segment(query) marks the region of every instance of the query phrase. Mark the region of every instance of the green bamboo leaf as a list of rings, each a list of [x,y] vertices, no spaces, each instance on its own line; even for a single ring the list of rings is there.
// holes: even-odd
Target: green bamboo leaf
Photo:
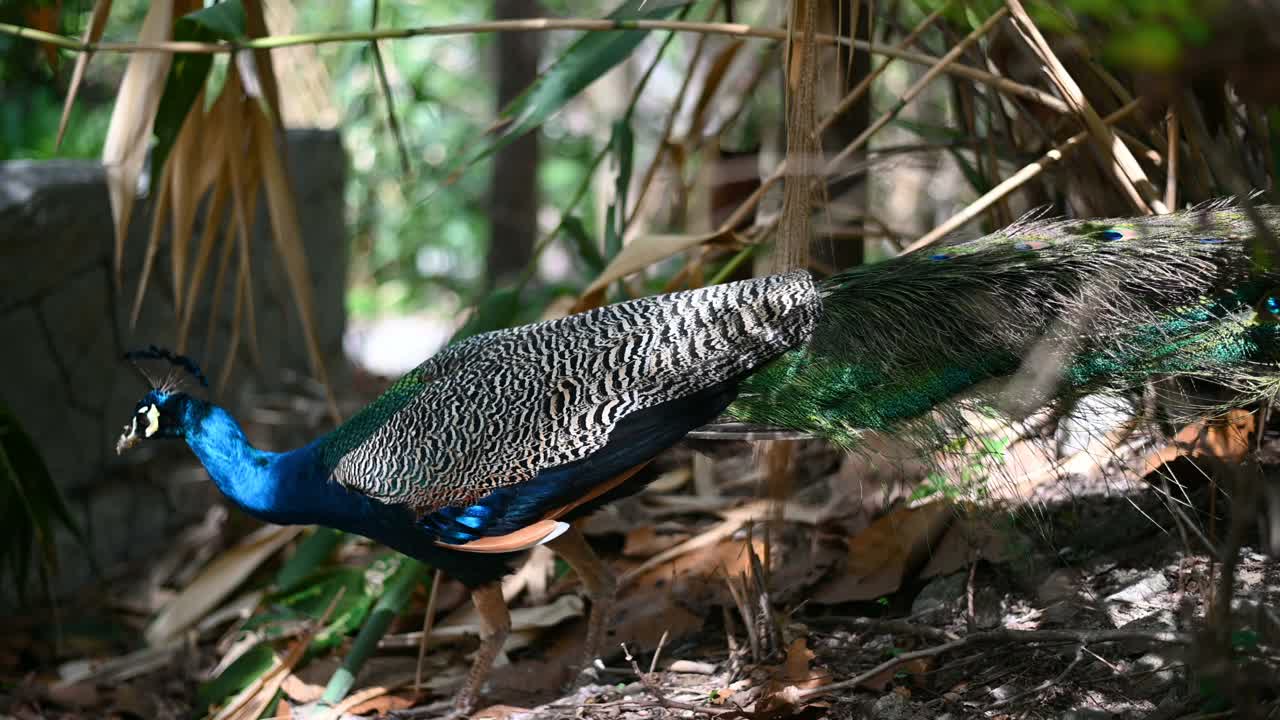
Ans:
[[[304,619],[319,620],[336,599],[337,603],[326,625],[314,637],[310,649],[314,651],[335,646],[365,621],[379,597],[383,594],[387,579],[400,565],[400,556],[388,552],[363,568],[342,566],[328,568],[308,576],[294,590],[269,596],[266,603],[270,610],[255,615],[246,625],[246,629],[263,628]]]
[[[276,654],[268,643],[260,643],[240,656],[215,678],[201,684],[197,691],[195,707],[197,713],[207,712],[209,708],[223,702],[250,685],[272,667]]]
[[[605,223],[605,253],[607,257],[611,259],[617,256],[621,250],[621,236],[618,231],[617,208],[615,204],[611,204],[606,208]]]
[[[287,592],[295,589],[313,573],[320,564],[330,557],[344,536],[342,532],[328,528],[319,527],[300,543],[291,557],[282,565],[273,583],[279,592]]]
[[[4,405],[0,403],[0,441],[18,477],[24,480],[22,487],[28,499],[37,510],[46,511],[81,542],[85,542],[84,533],[70,512],[65,500],[51,476],[33,440],[18,423],[17,419]]]
[[[390,559],[398,564],[386,576],[385,589],[359,632],[342,664],[330,678],[321,701],[328,704],[336,704],[346,697],[364,663],[371,655],[390,626],[391,621],[405,609],[415,587],[426,579],[427,568],[417,561],[400,555],[394,555]]]
[[[156,143],[151,159],[152,178],[159,178],[165,162],[182,127],[209,75],[213,62],[213,55],[206,53],[179,53],[174,56],[157,110],[154,128]],[[184,16],[175,21],[173,35],[175,41],[213,42],[217,40],[233,40],[245,37],[245,13],[241,0],[228,0]]]
[[[608,210],[610,228],[607,234],[606,251],[611,259],[621,250],[621,243],[626,231],[627,199],[633,164],[634,148],[634,135],[626,117],[614,123],[611,136],[611,145],[617,166],[617,175],[615,181],[615,198]]]
[[[1273,106],[1267,109],[1269,137],[1271,152],[1272,181],[1280,180],[1280,107]]]
[[[54,535],[59,526],[69,531],[83,546],[84,536],[52,478],[34,442],[6,406],[0,403],[0,525],[0,564],[9,565],[15,589],[22,596],[29,570],[29,562],[33,547],[38,549],[45,570],[56,567]]]
[[[593,31],[584,33],[523,93],[511,102],[500,115],[502,126],[482,142],[482,146],[457,166],[449,175],[454,178],[471,166],[539,126],[592,83],[628,57],[648,34],[649,30],[622,29],[611,31]],[[688,2],[659,3],[652,0],[627,0],[607,18],[619,22],[619,27],[626,27],[625,21],[637,19],[658,19],[668,17]]]
[[[31,522],[31,511],[21,492],[20,481],[1,445],[0,448],[0,502],[0,508],[5,508],[0,529],[0,563],[7,567],[17,597],[25,602],[25,591],[33,543],[36,537],[36,531]]]
[[[520,310],[520,288],[500,288],[492,291],[481,301],[467,321],[450,339],[451,344],[481,333],[508,327],[512,325]]]
[[[937,142],[957,141],[965,138],[965,134],[957,129],[920,123],[905,119],[897,118],[891,124],[904,128],[916,134],[926,141]],[[987,181],[968,160],[958,148],[948,148],[948,151],[956,161],[972,188],[980,195],[986,192],[990,187]],[[998,156],[1005,155],[997,151]]]
[[[566,216],[562,222],[564,231],[572,242],[580,260],[581,260],[592,277],[598,276],[605,269],[606,263],[595,242],[587,232],[580,218],[576,216]]]

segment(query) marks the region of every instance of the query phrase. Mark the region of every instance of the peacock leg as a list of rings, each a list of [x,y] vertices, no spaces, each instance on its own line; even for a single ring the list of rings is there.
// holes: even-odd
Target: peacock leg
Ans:
[[[503,646],[511,627],[510,614],[499,583],[494,582],[474,588],[471,593],[472,600],[479,614],[481,629],[481,641],[465,683],[454,698],[454,713],[465,716],[474,710],[480,689],[488,678],[494,662]]]
[[[616,598],[617,582],[610,570],[596,554],[576,527],[571,527],[568,531],[546,544],[564,559],[579,576],[592,603],[584,649],[584,660],[578,670],[588,672],[599,652],[607,631],[609,617]]]

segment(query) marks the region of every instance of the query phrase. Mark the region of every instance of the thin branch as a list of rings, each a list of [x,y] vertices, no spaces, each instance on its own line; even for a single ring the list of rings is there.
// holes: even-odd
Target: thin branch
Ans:
[[[550,244],[563,233],[574,218],[574,210],[592,186],[595,173],[611,149],[611,143],[605,143],[596,153],[590,161],[582,179],[569,202],[561,212],[560,219],[556,226],[537,241],[532,251],[531,259],[516,287],[524,287],[532,277],[538,265],[537,260]],[[666,37],[633,90],[627,104],[625,114],[629,117],[633,112],[651,77],[664,56],[674,37],[674,32]]]
[[[1082,90],[1050,46],[1019,0],[1006,0],[1014,25],[1027,45],[1040,60],[1042,69],[1080,118],[1104,158],[1110,161],[1109,167],[1117,183],[1130,198],[1136,208],[1145,214],[1167,214],[1169,210],[1160,199],[1137,160],[1132,153],[1099,116]]]
[[[845,629],[854,629],[879,633],[911,635],[922,639],[947,642],[959,639],[957,635],[948,631],[930,626],[897,619],[882,619],[847,616],[819,616],[804,618],[805,623],[836,626]]]
[[[963,638],[925,649],[901,654],[849,679],[802,691],[799,698],[802,702],[837,690],[854,688],[881,674],[913,660],[936,656],[976,644],[1004,642],[1010,643],[1069,642],[1085,645],[1106,642],[1135,641],[1189,645],[1193,638],[1188,634],[1169,631],[1113,629],[1103,630],[1018,630],[1002,629],[971,634]]]
[[[386,105],[387,117],[388,124],[396,143],[403,176],[406,181],[411,179],[412,171],[408,151],[397,115],[392,91],[381,52],[377,40],[370,42],[369,46],[373,56],[375,70]],[[371,28],[376,28],[380,4],[379,0],[374,0],[372,12]]]
[[[872,136],[890,122],[939,75],[945,72],[973,44],[982,37],[1004,18],[1008,11],[1007,7],[1000,7],[994,12],[979,26],[953,47],[932,67],[898,98],[894,105],[867,128],[827,164],[827,173],[838,172],[840,165],[847,161],[851,155],[868,142]]]
[[[421,692],[422,684],[422,671],[427,647],[434,623],[437,603],[438,591],[443,579],[442,572],[438,567],[434,573],[424,616],[424,620],[415,673],[414,688],[415,693]]]
[[[228,53],[243,49],[274,49],[302,45],[314,45],[343,42],[367,42],[425,36],[444,36],[499,32],[537,32],[559,30],[603,31],[662,30],[778,40],[786,40],[787,30],[751,26],[743,24],[665,20],[597,20],[558,18],[532,18],[368,31],[353,31],[283,35],[213,43],[177,41],[153,42],[88,42],[67,36],[9,23],[0,23],[0,33],[28,39],[72,51],[132,53],[141,52]],[[1027,98],[1059,112],[1070,112],[1066,103],[1049,93],[968,65],[950,64],[944,71],[992,86],[1006,94]],[[940,59],[927,54],[897,49],[857,39],[828,34],[815,34],[815,42],[826,45],[841,44],[872,53],[929,66],[937,65]]]
[[[909,252],[927,246],[974,219],[993,203],[1011,193],[1043,172],[1046,168],[1062,159],[1066,152],[1079,145],[1089,138],[1090,133],[1086,130],[1078,133],[1059,145],[1051,149],[1036,161],[1024,167],[965,208],[908,246],[903,252]],[[1137,99],[1103,119],[1103,123],[1110,125],[1129,115],[1141,105],[1141,99]]]
[[[730,231],[744,221],[764,197],[767,192],[783,178],[788,170],[785,157],[774,170],[731,215],[718,227],[718,232],[724,233]],[[867,76],[840,101],[833,110],[820,121],[816,130],[817,134],[821,135],[831,128],[840,118],[847,111],[867,93],[876,77],[887,69],[889,63],[885,62]],[[904,38],[892,49],[896,52],[907,52],[907,48],[940,16],[942,9],[926,17]],[[829,162],[828,168],[834,164]]]
[[[634,205],[629,216],[625,214],[627,209],[623,208],[619,211],[626,217],[624,227],[631,228],[639,216],[651,185],[672,141],[672,133],[680,110],[684,104],[685,98],[704,50],[707,35],[701,35],[688,62],[689,72],[685,73],[680,86],[670,107],[661,138],[657,145],[654,156],[647,169],[635,197]],[[712,6],[708,18],[718,11],[719,2]],[[649,68],[650,72],[656,67],[656,63]]]
[[[1164,201],[1169,210],[1176,210],[1178,197],[1178,178],[1180,159],[1180,139],[1181,135],[1180,120],[1176,106],[1170,106],[1167,115],[1167,169]]]
[[[745,715],[739,708],[731,708],[715,709],[669,699],[652,679],[649,673],[643,672],[624,642],[621,646],[624,652],[625,658],[630,664],[633,670],[646,690],[652,695],[659,706],[671,710],[681,710],[716,716],[727,715],[740,716]]]
[[[996,701],[990,707],[1003,707],[1022,699],[1042,692],[1061,683],[1077,666],[1083,658],[1086,646],[1082,644],[1077,647],[1076,654],[1064,670],[1055,677],[1044,681],[1035,686]]]

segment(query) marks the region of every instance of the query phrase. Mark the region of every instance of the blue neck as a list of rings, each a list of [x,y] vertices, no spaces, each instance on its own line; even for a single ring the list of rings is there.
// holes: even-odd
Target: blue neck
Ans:
[[[227,411],[215,405],[191,398],[183,413],[183,435],[221,492],[250,515],[273,524],[317,524],[368,537],[425,562],[437,561],[442,551],[433,544],[435,539],[406,508],[385,504],[347,488],[332,479],[330,471],[321,460],[323,437],[302,448],[282,453],[262,451],[251,446],[238,423]]]
[[[329,478],[329,472],[320,461],[317,442],[290,452],[276,453],[259,450],[251,446],[240,426],[228,412],[218,406],[191,400],[184,417],[184,435],[188,444],[204,466],[221,492],[248,513],[262,520],[277,524],[337,524],[343,516],[361,512],[360,499]]]

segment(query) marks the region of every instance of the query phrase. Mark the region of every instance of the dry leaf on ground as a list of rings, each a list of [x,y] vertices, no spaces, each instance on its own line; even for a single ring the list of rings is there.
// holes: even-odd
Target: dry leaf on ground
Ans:
[[[900,508],[875,521],[871,526],[851,539],[848,546],[848,557],[845,570],[815,592],[814,601],[827,604],[873,600],[896,591],[909,574],[918,570],[928,558],[929,549],[936,546],[955,516],[955,510],[946,504],[936,502],[913,508]]]
[[[301,532],[303,526],[264,526],[218,557],[191,583],[159,613],[146,630],[145,635],[148,643],[154,646],[165,643],[202,618],[228,595],[270,556]]]

